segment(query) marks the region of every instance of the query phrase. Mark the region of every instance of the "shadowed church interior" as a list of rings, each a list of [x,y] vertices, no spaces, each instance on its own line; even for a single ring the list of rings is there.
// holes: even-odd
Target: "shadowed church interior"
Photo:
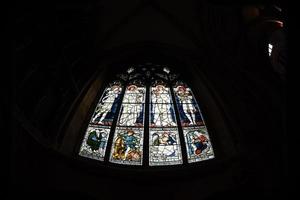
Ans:
[[[280,1],[245,1],[238,3],[222,0],[194,0],[176,1],[140,0],[126,1],[114,0],[108,1],[86,0],[71,3],[63,1],[19,2],[14,9],[15,25],[13,52],[14,60],[12,86],[12,105],[10,111],[12,119],[9,125],[11,132],[9,194],[11,198],[50,199],[215,199],[223,198],[242,199],[286,197],[285,184],[287,173],[286,99],[287,41],[287,7]],[[153,110],[161,108],[152,106],[153,99],[149,91],[157,85],[172,88],[176,80],[185,82],[193,92],[193,103],[180,105],[178,91],[171,89],[167,101],[174,110],[162,106],[162,115],[171,110],[169,121],[175,126],[173,140],[157,140],[156,146],[167,141],[169,146],[180,143],[177,150],[183,156],[174,161],[164,161],[159,165],[148,151],[156,147],[149,142],[156,125],[153,121],[160,117]],[[138,85],[136,77],[145,82],[144,100],[140,105],[145,107],[134,107],[139,113],[129,114],[124,111],[132,108],[130,104],[119,103],[112,112],[113,102],[99,117],[94,114],[98,101],[104,98],[102,94],[114,80],[121,80],[125,100],[129,84]],[[114,162],[117,141],[114,137],[114,130],[123,130],[117,119],[122,111],[128,123],[139,127],[144,138],[140,145],[143,149],[137,154],[128,155],[134,150],[132,137],[124,136],[123,153],[118,162]],[[89,126],[104,128],[108,132],[101,157],[81,156],[85,136]],[[193,143],[195,160],[191,160],[187,131],[192,123],[207,130],[211,143]],[[196,121],[196,113],[187,106],[198,104],[201,110],[201,122]],[[85,148],[94,156],[101,143],[91,143]],[[131,164],[135,156],[139,164]],[[198,157],[205,152],[208,157]],[[112,113],[106,120],[103,113],[107,115]],[[93,126],[93,116],[97,123]]]

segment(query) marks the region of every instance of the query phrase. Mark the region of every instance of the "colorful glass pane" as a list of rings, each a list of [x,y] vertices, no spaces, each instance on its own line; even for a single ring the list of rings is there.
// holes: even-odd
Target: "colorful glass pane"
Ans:
[[[157,103],[172,103],[172,99],[171,97],[169,88],[163,85],[156,85],[155,87],[151,87],[151,102],[152,104]]]
[[[90,158],[103,161],[104,159],[108,136],[109,136],[110,128],[99,126],[90,125],[87,130],[80,149],[79,155]]]
[[[113,163],[131,165],[142,165],[143,159],[143,151],[145,120],[145,114],[149,115],[149,122],[145,126],[150,128],[145,132],[149,134],[149,153],[149,166],[174,165],[183,164],[181,146],[181,142],[185,143],[188,163],[197,162],[214,158],[214,154],[210,138],[200,109],[191,89],[184,83],[179,81],[171,88],[164,82],[168,80],[172,81],[177,79],[177,75],[169,74],[169,69],[163,68],[164,72],[156,73],[153,67],[151,72],[145,68],[142,73],[131,73],[139,69],[130,68],[128,71],[130,79],[123,96],[121,82],[115,82],[105,89],[96,107],[87,129],[82,143],[80,149],[79,155],[81,156],[103,161],[104,159],[108,139],[110,134],[113,134],[112,144],[109,148],[110,150],[109,161]],[[153,81],[148,91],[142,82],[147,82]],[[145,102],[149,102],[149,110],[145,110],[146,107]],[[113,123],[117,125],[113,128],[114,132],[110,131]],[[184,141],[180,141],[180,136],[184,137]],[[177,122],[181,125],[179,130]],[[149,99],[146,100],[146,93]],[[123,98],[121,102],[121,95]]]
[[[131,85],[127,87],[123,100],[123,103],[144,103],[145,101],[145,87],[138,87],[135,85]]]
[[[143,145],[143,139],[144,129],[142,128],[144,125],[144,114],[145,94],[146,88],[139,84],[131,84],[127,86],[122,103],[116,130],[114,136],[113,141],[110,158],[110,161],[114,163],[133,165],[142,165]]]
[[[150,150],[149,159],[149,164],[150,166],[161,165],[170,165],[181,164],[182,162],[182,157],[181,153],[180,142],[177,128],[166,128],[168,129],[160,128],[151,128],[149,140],[149,152]]]
[[[188,156],[188,162],[191,163],[210,159],[214,158],[214,154],[210,139],[207,130],[205,126],[200,127],[186,128],[183,131],[186,144],[186,148]]]
[[[124,164],[135,165],[142,165],[143,147],[143,132],[144,130],[140,128],[124,128],[126,127],[121,128],[117,127],[113,140],[112,148],[111,150],[110,161],[114,163]]]
[[[184,135],[188,157],[188,161],[189,163],[201,161],[209,159],[214,158],[214,155],[211,143],[206,126],[199,107],[195,99],[191,89],[185,84],[181,82],[177,82],[173,89],[174,89],[175,97],[177,105],[179,115]]]
[[[150,98],[151,97],[149,110],[150,108],[149,117],[150,122],[149,141],[149,166],[162,165],[167,165],[182,164],[182,158],[179,138],[178,131],[174,109],[174,106],[172,102],[172,97],[169,88],[165,84],[161,83],[157,84],[158,83],[152,85],[151,89]]]
[[[118,126],[129,126],[142,127],[144,124],[144,114],[145,94],[145,87],[139,87],[133,84],[130,84],[126,89],[122,104],[122,106],[120,112],[120,116],[118,122]]]
[[[110,86],[106,88],[101,97],[97,105],[89,124],[84,137],[80,150],[79,155],[81,156],[90,158],[98,160],[104,160],[104,157],[108,139],[112,123],[116,113],[117,107],[120,102],[120,98],[122,90],[122,85],[118,82],[113,82]]]
[[[201,112],[193,95],[191,89],[187,87],[188,86],[182,84],[175,87],[174,88],[175,97],[178,109],[180,120],[182,127],[197,126],[205,125],[202,117]]]
[[[174,106],[172,103],[172,99],[169,88],[162,84],[158,84],[153,87],[151,87],[151,92],[150,113],[150,127],[164,127],[177,126],[175,117]]]
[[[92,124],[108,125],[108,126],[112,125],[112,122],[115,116],[116,111],[117,107],[120,102],[120,96],[122,89],[120,84],[115,83],[112,86],[107,88],[104,92],[102,97],[98,103],[92,118],[90,122]]]

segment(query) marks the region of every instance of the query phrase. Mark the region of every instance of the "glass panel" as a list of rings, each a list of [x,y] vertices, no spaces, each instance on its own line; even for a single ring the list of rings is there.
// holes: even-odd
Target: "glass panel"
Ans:
[[[200,126],[204,124],[200,111],[197,105],[195,104],[177,104],[178,108],[179,116],[180,116],[180,120],[182,127],[192,126],[196,126],[196,125]]]
[[[180,120],[183,130],[186,146],[188,157],[188,162],[191,163],[205,160],[214,158],[214,154],[212,146],[206,126],[200,109],[195,99],[191,89],[185,84],[181,82],[177,82],[173,89],[174,89],[175,97],[179,114]]]
[[[169,165],[182,164],[182,158],[180,146],[180,142],[179,138],[174,109],[174,105],[172,103],[172,98],[170,93],[170,89],[162,82],[156,81],[152,86],[150,90],[151,91],[150,95],[149,118],[150,122],[149,139],[149,166],[162,165]],[[174,127],[172,128],[166,128],[168,127]]]
[[[151,128],[149,140],[149,149],[150,153],[149,158],[149,164],[150,166],[161,165],[167,165],[182,164],[182,158],[180,146],[180,142],[177,128],[168,129],[158,128]]]
[[[135,85],[131,85],[129,86],[128,86],[123,99],[123,103],[144,103],[145,101],[145,87],[138,87]]]
[[[135,128],[120,128],[118,127],[114,136],[113,141],[110,158],[110,161],[114,163],[124,164],[135,165],[142,165],[142,161],[143,141],[143,129]]]
[[[115,116],[117,107],[120,102],[120,98],[122,90],[122,86],[120,82],[115,81],[108,86],[104,91],[97,105],[85,134],[79,153],[80,156],[86,157],[94,159],[103,161],[110,131],[110,127],[112,123]]]
[[[187,152],[188,156],[188,162],[191,163],[210,159],[214,158],[214,154],[210,139],[207,130],[205,126],[201,126],[203,127],[185,128],[183,129]]]
[[[118,124],[120,126],[132,126],[141,127],[145,124],[143,123],[144,117],[144,109],[142,105],[141,106],[141,112],[133,112],[129,113],[121,112],[121,115],[119,119]],[[128,106],[134,106],[136,105],[130,104]]]
[[[174,88],[175,98],[177,103],[184,104],[191,104],[196,103],[196,102],[192,94],[191,89],[186,86],[186,85],[181,84],[175,87]]]
[[[150,127],[164,127],[177,126],[176,121],[174,109],[174,105],[172,104],[172,100],[170,92],[170,89],[168,88],[163,84],[157,84],[156,86],[152,87],[151,88],[151,94],[150,115]]]
[[[121,113],[139,113],[143,111],[144,103],[123,103],[121,107]]]
[[[122,104],[122,106],[120,112],[120,117],[118,121],[118,125],[121,126],[139,126],[137,127],[143,126],[144,114],[144,104]]]
[[[94,114],[90,123],[93,124],[98,124],[102,125],[111,126],[116,113],[116,111],[118,103],[112,104],[114,103],[107,103],[104,105],[98,104],[97,108],[96,109]]]
[[[115,116],[116,111],[117,107],[120,102],[120,94],[122,90],[121,85],[116,82],[113,84],[105,90],[95,110],[92,118],[90,122],[92,124],[98,124],[111,126],[113,119]]]
[[[80,149],[79,155],[90,158],[103,161],[104,159],[108,136],[109,136],[110,128],[100,126],[96,126],[90,125],[87,130]]]
[[[150,127],[177,127],[175,115],[174,113],[167,112],[169,113],[161,112],[151,112],[150,115]],[[155,107],[158,104],[154,104]]]
[[[133,84],[132,84],[127,87],[127,88],[124,95],[123,102],[120,112],[120,116],[118,121],[118,125],[121,126],[133,126],[140,127],[144,125],[144,111],[145,91],[145,87],[139,87]]]
[[[174,87],[174,89],[175,97],[177,105],[181,123],[182,127],[193,126],[199,125],[198,126],[204,125],[204,120],[203,120],[201,112],[197,103],[194,97],[190,88],[183,84],[181,84]]]
[[[145,91],[145,87],[141,87],[141,83],[137,84],[130,84],[126,89],[123,100],[117,125],[118,125],[114,134],[113,143],[111,149],[110,162],[122,164],[135,165],[142,165],[143,138],[144,130],[142,127],[144,126],[144,111]]]
[[[151,103],[172,103],[172,99],[171,97],[169,88],[168,88],[163,85],[156,85],[155,87],[151,87]]]

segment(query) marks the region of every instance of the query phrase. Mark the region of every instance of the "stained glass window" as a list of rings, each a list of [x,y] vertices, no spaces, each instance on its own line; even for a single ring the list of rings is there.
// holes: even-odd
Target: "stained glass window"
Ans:
[[[126,71],[126,73],[118,75],[119,80],[111,83],[104,91],[95,109],[87,128],[78,155],[97,160],[104,161],[106,155],[109,163],[141,166],[146,165],[152,166],[175,165],[180,165],[186,163],[193,163],[214,158],[214,154],[210,137],[199,106],[191,89],[186,83],[178,80],[179,75],[173,73],[169,67],[156,65],[150,65],[137,68],[131,66]]]
[[[113,140],[113,142],[110,159],[111,162],[123,164],[140,165],[142,164],[143,136],[143,129],[141,128],[133,128],[117,127]]]
[[[83,141],[81,147],[79,155],[86,157],[99,160],[104,160],[104,157],[108,139],[111,128],[112,123],[116,113],[117,107],[120,102],[120,98],[122,90],[122,86],[120,82],[113,82],[110,86],[106,88],[100,100],[97,105],[89,124]]]
[[[210,159],[214,157],[213,149],[212,148],[207,129],[205,124],[199,107],[190,88],[185,84],[181,82],[177,82],[174,86],[174,91],[180,118],[180,120],[184,135],[186,145],[188,160],[189,163]]]
[[[162,165],[181,164],[182,162],[181,152],[178,131],[174,109],[170,89],[165,83],[156,81],[151,87],[151,92],[150,115],[150,133],[149,148],[150,152],[149,159],[149,165]]]
[[[130,83],[127,87],[124,95],[117,125],[116,131],[114,135],[112,148],[111,151],[110,161],[115,163],[119,163],[137,165],[141,165],[142,163],[143,146],[144,124],[144,115],[145,95],[146,89],[144,85],[140,82]]]

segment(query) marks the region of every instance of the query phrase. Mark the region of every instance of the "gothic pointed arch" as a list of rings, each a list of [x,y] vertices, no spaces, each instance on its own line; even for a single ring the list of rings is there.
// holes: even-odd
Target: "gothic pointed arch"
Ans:
[[[101,161],[106,161],[117,164],[157,166],[172,165],[179,165],[185,162],[190,163],[202,161],[214,158],[214,153],[212,143],[198,103],[190,87],[183,81],[179,78],[179,74],[174,73],[170,67],[151,64],[149,65],[133,66],[128,68],[125,73],[119,74],[117,79],[111,82],[104,90],[98,102],[85,132],[79,152],[80,156]]]

